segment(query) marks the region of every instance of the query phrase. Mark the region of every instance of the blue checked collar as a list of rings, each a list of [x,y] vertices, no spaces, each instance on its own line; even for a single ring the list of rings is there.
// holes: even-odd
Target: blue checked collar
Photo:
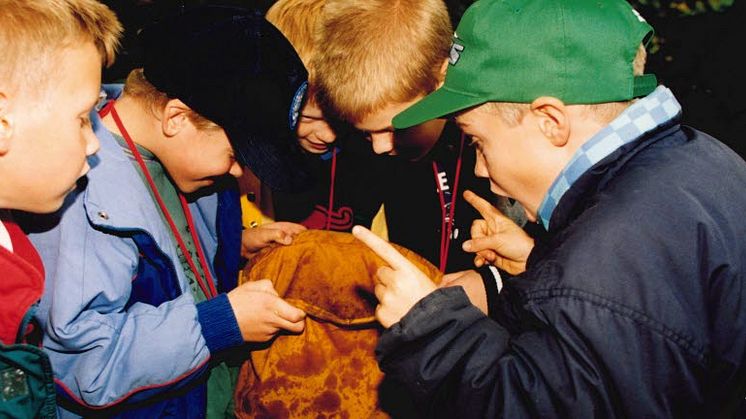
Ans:
[[[608,125],[582,145],[552,184],[538,209],[538,215],[544,227],[549,231],[549,223],[553,212],[562,197],[579,177],[597,163],[625,144],[630,143],[660,125],[672,119],[681,112],[681,106],[669,89],[663,86],[659,86],[650,94],[634,103]]]

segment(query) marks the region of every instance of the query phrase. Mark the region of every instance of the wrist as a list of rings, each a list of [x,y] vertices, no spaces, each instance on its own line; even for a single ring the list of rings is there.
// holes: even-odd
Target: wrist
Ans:
[[[241,345],[244,341],[229,298],[228,294],[220,294],[213,299],[197,303],[198,320],[201,326],[203,336],[207,346],[211,353],[215,353],[225,349]]]

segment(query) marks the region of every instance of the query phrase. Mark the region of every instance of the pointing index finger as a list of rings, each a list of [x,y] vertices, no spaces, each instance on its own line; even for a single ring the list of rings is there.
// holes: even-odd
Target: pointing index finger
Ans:
[[[465,200],[477,210],[485,219],[490,216],[494,215],[495,212],[499,212],[486,200],[471,191],[466,190],[463,195]]]
[[[366,228],[358,225],[353,227],[352,234],[361,241],[378,255],[388,264],[394,269],[401,269],[410,267],[411,263],[402,255],[389,243],[376,235]]]

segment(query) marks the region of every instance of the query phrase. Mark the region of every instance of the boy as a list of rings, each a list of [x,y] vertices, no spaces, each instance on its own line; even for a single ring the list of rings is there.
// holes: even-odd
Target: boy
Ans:
[[[70,196],[58,221],[45,226],[36,223],[37,234],[31,235],[48,267],[49,284],[37,316],[46,330],[45,345],[55,366],[63,416],[114,415],[125,417],[231,417],[234,371],[226,365],[228,350],[249,342],[265,342],[282,331],[299,332],[304,328],[304,313],[279,298],[268,279],[236,286],[241,234],[239,202],[231,178],[240,176],[244,164],[274,187],[299,187],[304,175],[295,169],[292,132],[305,91],[306,71],[287,40],[257,12],[224,7],[203,7],[190,10],[146,27],[142,32],[143,68],[132,70],[121,94],[121,85],[108,89],[110,101],[92,121],[101,145],[97,163],[89,173],[87,187]]]
[[[485,319],[457,286],[440,290],[385,243],[361,228],[354,231],[392,265],[379,271],[377,315],[386,328],[376,350],[382,370],[409,386],[426,417],[737,417],[746,391],[746,308],[740,297],[746,290],[745,262],[746,164],[722,143],[692,128],[680,125],[681,108],[669,89],[657,85],[654,75],[643,75],[645,48],[653,29],[624,1],[559,0],[550,2],[480,0],[468,8],[454,36],[455,53],[443,87],[394,118],[394,127],[404,128],[435,117],[452,115],[478,148],[477,175],[490,178],[492,191],[518,199],[531,219],[539,220],[548,232],[528,253],[491,249],[514,262],[525,260],[525,271],[514,264],[516,279],[507,279],[497,299],[497,323]],[[492,243],[508,243],[502,232],[488,226],[482,231]],[[496,212],[480,200],[472,200],[491,221]],[[511,240],[531,242],[514,227]]]
[[[56,408],[51,368],[48,358],[38,347],[38,333],[31,334],[29,322],[44,288],[44,270],[39,256],[27,238],[14,222],[8,209],[47,213],[59,209],[65,196],[89,169],[86,157],[97,150],[98,142],[91,129],[87,116],[98,98],[102,64],[111,65],[123,29],[113,12],[97,1],[77,0],[1,0],[0,5],[0,50],[4,52],[0,65],[0,247],[0,402],[0,417],[54,417]]]
[[[462,191],[469,189],[483,196],[489,196],[488,184],[460,167],[468,167],[474,163],[475,153],[462,138],[456,126],[443,120],[428,121],[417,127],[407,130],[395,131],[390,123],[394,115],[437,87],[442,80],[444,66],[448,58],[452,31],[447,10],[443,0],[421,0],[406,2],[327,0],[324,12],[324,19],[317,41],[323,47],[312,62],[316,75],[319,102],[326,112],[352,125],[363,132],[377,154],[399,156],[388,160],[388,172],[384,187],[384,203],[389,239],[422,255],[445,272],[452,273],[473,267],[472,256],[461,249],[462,242],[468,238],[471,222],[479,216],[462,198]]]
[[[301,111],[296,133],[300,145],[306,152],[306,160],[315,173],[316,183],[314,187],[300,193],[286,193],[276,190],[272,195],[276,219],[300,222],[308,228],[341,231],[350,231],[354,224],[370,226],[381,203],[380,187],[382,166],[380,160],[371,152],[369,147],[362,147],[356,139],[346,135],[338,137],[315,100],[315,72],[311,63],[316,53],[316,33],[323,19],[324,0],[279,0],[267,11],[266,18],[282,32],[293,45],[309,72],[309,87],[308,98]]]

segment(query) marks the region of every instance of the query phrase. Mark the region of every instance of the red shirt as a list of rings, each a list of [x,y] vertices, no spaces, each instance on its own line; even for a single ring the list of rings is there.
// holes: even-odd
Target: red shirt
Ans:
[[[21,229],[13,221],[2,220],[3,224],[8,231],[12,244],[13,252],[0,245],[0,342],[7,345],[15,343],[18,332],[24,317],[30,307],[40,299],[43,292],[44,280],[44,270],[40,256]]]

